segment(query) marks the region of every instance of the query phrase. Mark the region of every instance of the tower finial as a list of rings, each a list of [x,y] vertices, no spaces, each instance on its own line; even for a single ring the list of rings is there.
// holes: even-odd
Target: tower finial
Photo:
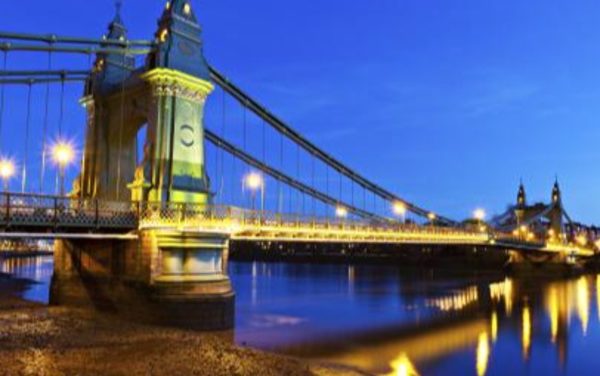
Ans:
[[[115,5],[117,17],[121,15],[121,11],[123,3],[123,0],[115,0]]]

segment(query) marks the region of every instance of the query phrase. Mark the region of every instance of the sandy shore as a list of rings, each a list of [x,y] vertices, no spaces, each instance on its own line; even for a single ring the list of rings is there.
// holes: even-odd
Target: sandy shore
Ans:
[[[24,301],[16,297],[14,293],[26,287],[26,282],[0,276],[0,375],[128,375],[290,375],[351,375],[357,373],[344,369],[308,363],[302,360],[240,347],[233,344],[230,333],[201,333],[141,325],[87,311],[60,307],[51,307]]]

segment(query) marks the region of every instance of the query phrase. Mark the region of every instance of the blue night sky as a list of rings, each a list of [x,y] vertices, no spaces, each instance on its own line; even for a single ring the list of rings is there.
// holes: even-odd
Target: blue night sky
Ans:
[[[321,147],[371,179],[411,201],[455,218],[467,217],[475,207],[485,207],[490,213],[501,212],[515,197],[519,178],[523,178],[531,200],[548,200],[555,173],[559,176],[568,212],[577,220],[600,223],[600,182],[599,119],[600,111],[600,1],[505,0],[501,1],[341,0],[316,1],[284,0],[193,0],[194,9],[204,28],[205,54],[211,63],[259,101]],[[4,6],[0,20],[0,30],[100,37],[114,13],[113,0],[32,0]],[[151,38],[164,4],[163,0],[124,0],[123,17],[133,39]],[[23,124],[25,88],[8,89],[2,144],[6,153],[19,155],[15,140],[23,136],[14,124]],[[82,88],[69,86],[66,129],[78,137],[83,136],[84,112],[76,103]],[[45,68],[45,56],[10,57],[9,69]],[[88,58],[79,57],[71,61],[55,58],[55,66],[85,68]],[[36,89],[35,98],[41,98],[42,89]],[[40,113],[32,119],[40,123]]]

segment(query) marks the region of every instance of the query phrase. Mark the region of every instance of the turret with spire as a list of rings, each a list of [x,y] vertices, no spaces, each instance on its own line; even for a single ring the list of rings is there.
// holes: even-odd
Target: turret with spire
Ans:
[[[166,68],[176,70],[207,81],[210,79],[208,66],[203,54],[203,43],[201,35],[201,28],[196,17],[190,0],[168,0],[162,15],[158,22],[158,28],[155,35],[158,45],[157,51],[150,58],[149,69],[158,68]]]
[[[134,56],[117,53],[106,53],[102,52],[97,54],[93,69],[94,73],[93,87],[89,88],[88,91],[99,91],[105,93],[115,89],[127,79],[135,68],[135,61]],[[111,42],[127,40],[127,30],[121,17],[122,0],[115,1],[115,15],[108,26],[108,32],[102,37],[106,42],[101,44],[102,48],[113,49],[126,48],[126,45],[117,45]]]
[[[517,207],[522,208],[524,208],[525,207],[527,202],[526,199],[526,194],[523,182],[521,179],[520,183],[517,198]]]
[[[559,185],[558,178],[556,178],[555,181],[552,192],[552,202],[555,203],[560,203],[562,198],[561,197],[561,193]]]
[[[517,196],[517,204],[515,208],[515,213],[517,224],[519,224],[523,222],[525,214],[527,202],[525,188],[522,179],[520,181],[519,188]]]

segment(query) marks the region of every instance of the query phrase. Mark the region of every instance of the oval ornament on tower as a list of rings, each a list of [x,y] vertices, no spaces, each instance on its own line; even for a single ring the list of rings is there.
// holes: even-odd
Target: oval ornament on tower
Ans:
[[[185,124],[180,127],[180,141],[183,146],[188,147],[192,147],[194,144],[194,128],[189,125]]]

